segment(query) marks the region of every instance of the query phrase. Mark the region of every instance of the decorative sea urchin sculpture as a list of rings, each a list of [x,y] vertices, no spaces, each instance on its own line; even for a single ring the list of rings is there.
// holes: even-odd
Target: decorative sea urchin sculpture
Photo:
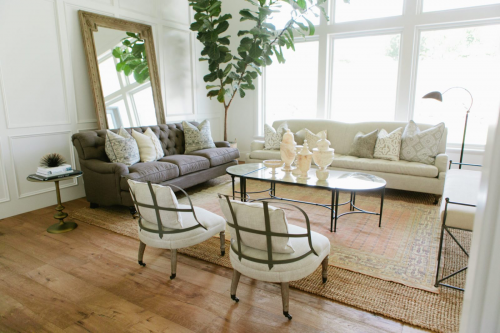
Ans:
[[[63,156],[57,153],[50,153],[43,156],[40,161],[40,166],[42,167],[46,167],[48,168],[62,166],[60,165],[66,164],[66,162]]]

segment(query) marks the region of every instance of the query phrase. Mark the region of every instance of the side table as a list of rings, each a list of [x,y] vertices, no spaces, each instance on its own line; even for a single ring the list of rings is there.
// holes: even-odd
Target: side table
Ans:
[[[59,223],[54,224],[50,226],[47,230],[48,233],[58,234],[67,232],[76,229],[78,225],[74,222],[70,221],[63,221],[69,215],[63,211],[65,207],[62,205],[60,191],[59,182],[62,181],[77,178],[82,176],[82,174],[78,174],[80,175],[75,175],[61,178],[43,181],[44,180],[39,180],[28,177],[27,176],[27,180],[31,182],[51,182],[55,183],[56,192],[57,198],[56,214],[54,216],[55,219],[59,220]]]

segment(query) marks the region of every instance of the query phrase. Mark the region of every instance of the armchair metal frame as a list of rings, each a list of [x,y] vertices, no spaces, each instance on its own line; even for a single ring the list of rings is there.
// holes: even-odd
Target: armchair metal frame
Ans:
[[[234,229],[235,233],[236,242],[231,242],[231,248],[240,261],[244,259],[254,262],[268,265],[270,271],[275,265],[286,264],[299,261],[311,254],[319,256],[314,249],[312,243],[310,221],[305,211],[299,207],[294,205],[281,202],[278,200],[269,200],[261,201],[263,205],[265,230],[257,230],[245,227],[239,225],[231,203],[230,196],[222,194],[218,194],[219,198],[225,197],[234,223],[226,221],[229,226]],[[270,202],[293,207],[300,211],[303,215],[305,219],[307,229],[307,233],[302,234],[280,233],[271,231],[269,211],[269,204]],[[273,259],[272,242],[272,237],[307,238],[309,247],[309,251],[293,259],[281,260],[277,260]],[[241,249],[242,243],[240,232],[246,232],[266,236],[267,260],[256,258],[243,254]],[[289,282],[281,282],[283,309],[283,313],[289,320],[293,317],[288,313]],[[231,288],[231,299],[237,302],[240,300],[236,297],[236,291],[241,273],[233,269],[233,276]],[[326,284],[327,278],[328,256],[322,261],[322,281]]]
[[[176,188],[179,190],[186,196],[189,202],[191,209],[183,209],[163,207],[158,205],[157,199],[151,182],[147,181],[153,202],[153,205],[147,204],[137,201],[135,194],[131,187],[130,190],[132,200],[139,216],[138,223],[139,228],[148,232],[158,234],[160,239],[163,239],[163,235],[168,234],[174,234],[187,232],[201,227],[206,230],[208,229],[200,223],[196,215],[190,196],[180,187],[170,184],[167,186]],[[160,211],[185,212],[192,212],[194,218],[197,223],[197,225],[181,229],[172,229],[166,230],[161,221]],[[153,229],[145,227],[142,223],[142,215],[140,212],[140,207],[155,209],[158,229]],[[169,279],[174,279],[176,276],[177,249],[171,249],[171,261],[172,273]],[[146,246],[141,240],[140,243],[138,261],[139,265],[146,266],[146,265],[143,261],[143,257]],[[220,233],[221,247],[221,256],[225,256],[225,233],[224,231]]]

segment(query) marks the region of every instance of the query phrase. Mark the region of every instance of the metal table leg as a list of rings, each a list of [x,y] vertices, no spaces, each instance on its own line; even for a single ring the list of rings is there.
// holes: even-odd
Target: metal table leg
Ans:
[[[380,207],[379,222],[379,227],[381,227],[382,216],[383,208],[384,199],[385,193],[385,187],[383,187],[381,193],[381,203]]]
[[[335,190],[336,194],[335,197],[335,215],[334,228],[334,232],[336,232],[337,221],[338,217],[338,208],[339,194],[339,190]]]
[[[232,175],[231,177],[232,179],[232,195],[234,201],[235,199],[235,176]]]

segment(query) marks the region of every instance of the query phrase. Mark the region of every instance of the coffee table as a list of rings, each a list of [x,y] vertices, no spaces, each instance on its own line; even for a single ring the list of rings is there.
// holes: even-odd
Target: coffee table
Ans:
[[[338,218],[345,215],[359,213],[370,214],[379,216],[379,227],[381,227],[382,216],[386,181],[379,177],[365,173],[329,170],[331,176],[326,180],[318,180],[315,174],[316,169],[309,170],[308,175],[309,179],[302,179],[280,169],[273,175],[270,169],[259,163],[249,163],[228,167],[226,171],[232,178],[232,191],[233,199],[237,198],[235,193],[239,193],[242,201],[246,202],[264,200],[269,198],[251,199],[249,194],[261,193],[268,192],[271,199],[282,200],[313,205],[320,206],[331,210],[331,221],[330,232],[336,232]],[[324,189],[331,192],[331,205],[284,198],[276,196],[276,184],[285,184]],[[381,196],[380,212],[372,212],[361,209],[355,205],[356,192],[380,191]],[[260,180],[270,183],[270,188],[260,191],[248,192],[246,188],[246,179]],[[340,191],[345,191],[350,192],[350,200],[339,204]],[[338,214],[338,206],[347,205],[348,203],[350,208],[348,212]],[[237,176],[240,180],[240,191],[235,191],[235,179]]]

